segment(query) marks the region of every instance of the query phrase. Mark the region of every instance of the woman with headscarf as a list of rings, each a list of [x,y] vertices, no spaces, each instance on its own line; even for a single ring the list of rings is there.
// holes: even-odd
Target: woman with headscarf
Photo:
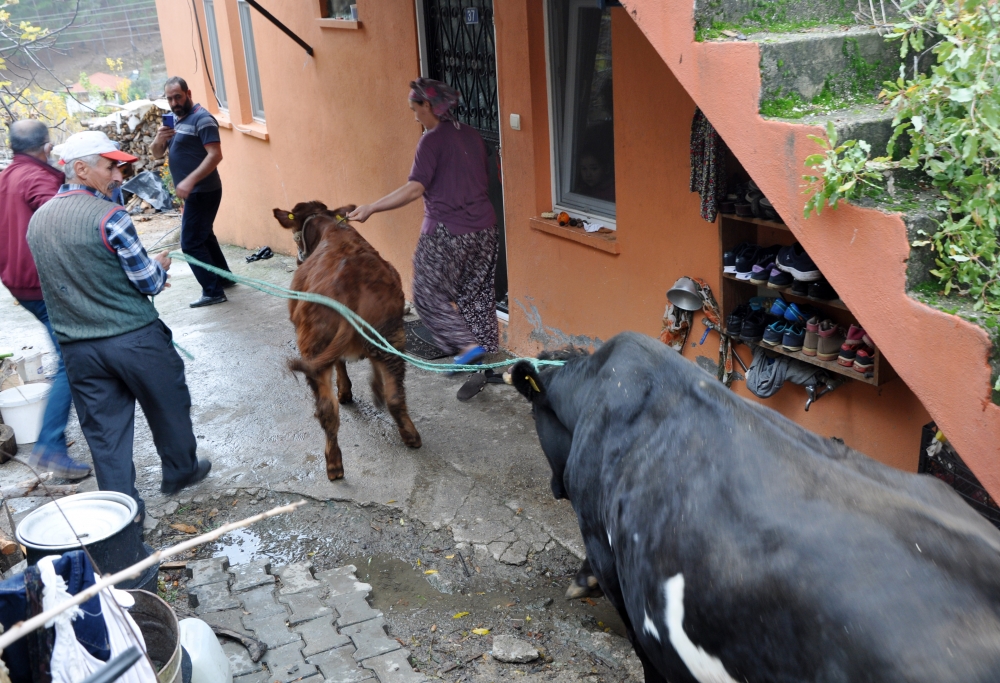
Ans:
[[[458,91],[439,81],[422,78],[410,83],[409,106],[425,131],[417,146],[414,162],[407,183],[373,203],[360,206],[347,217],[362,223],[375,213],[399,208],[423,196],[425,213],[421,233],[414,256],[413,299],[419,315],[441,349],[456,354],[455,364],[478,364],[485,354],[499,350],[494,284],[497,255],[496,215],[488,196],[487,154],[484,142],[476,130],[457,121],[454,110],[459,100]]]

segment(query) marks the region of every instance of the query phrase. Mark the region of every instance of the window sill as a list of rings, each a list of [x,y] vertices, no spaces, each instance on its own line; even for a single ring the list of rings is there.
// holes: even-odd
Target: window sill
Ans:
[[[266,125],[259,122],[255,121],[250,123],[241,125],[233,124],[232,125],[234,129],[246,135],[266,141],[270,140]]]
[[[358,30],[362,26],[360,21],[345,19],[319,18],[315,20],[321,29],[343,29]]]
[[[228,116],[228,114],[221,111],[213,115],[217,121],[220,128],[228,129],[229,130],[233,129],[233,125],[231,121]]]
[[[588,233],[580,227],[561,226],[555,221],[532,217],[529,222],[532,229],[558,237],[570,240],[601,251],[616,255],[620,254],[620,247],[617,241],[615,233]]]

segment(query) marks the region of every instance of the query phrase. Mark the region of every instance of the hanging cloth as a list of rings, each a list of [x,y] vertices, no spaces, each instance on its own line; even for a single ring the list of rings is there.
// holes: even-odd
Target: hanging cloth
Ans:
[[[78,683],[104,667],[105,663],[90,654],[78,640],[72,625],[72,620],[84,616],[80,606],[73,606],[57,615],[44,626],[55,628],[55,641],[52,651],[50,667],[52,683]],[[107,627],[112,658],[136,644],[144,653],[146,648],[141,632],[125,609],[135,603],[128,593],[111,588],[100,591],[101,610]],[[45,610],[52,609],[71,599],[64,578],[55,572],[53,563],[59,556],[47,556],[40,559],[37,564],[43,585],[43,606]],[[157,683],[157,679],[147,659],[142,657],[117,680],[123,683]]]
[[[690,148],[691,160],[690,191],[699,193],[701,197],[701,215],[707,222],[714,222],[718,212],[718,203],[726,194],[726,167],[727,147],[712,125],[700,110],[696,108],[692,123]]]
[[[680,309],[668,301],[663,320],[663,327],[658,339],[678,352],[682,352],[690,332],[694,312]],[[709,286],[703,279],[691,277],[696,284],[703,302],[702,311],[705,318],[717,329],[723,329],[721,312]],[[717,374],[717,378],[728,387],[735,380],[732,344],[728,336],[720,334],[720,356]]]

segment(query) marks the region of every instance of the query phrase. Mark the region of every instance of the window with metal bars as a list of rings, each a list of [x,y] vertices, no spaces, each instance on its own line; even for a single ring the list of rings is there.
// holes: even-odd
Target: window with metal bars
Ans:
[[[252,117],[261,122],[265,122],[265,113],[256,53],[251,16],[251,7],[243,0],[238,0],[238,7],[244,53],[248,78]]]
[[[224,76],[221,63],[221,56],[214,5],[214,0],[203,0],[211,61],[212,73],[215,89],[215,95],[221,110],[228,110],[228,103]]]

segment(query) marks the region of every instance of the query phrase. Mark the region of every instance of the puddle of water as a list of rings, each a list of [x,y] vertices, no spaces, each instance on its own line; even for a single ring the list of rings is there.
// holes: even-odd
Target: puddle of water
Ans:
[[[260,537],[251,530],[245,528],[235,530],[227,534],[215,543],[214,557],[228,556],[230,565],[239,565],[254,560],[260,552],[262,543]]]

